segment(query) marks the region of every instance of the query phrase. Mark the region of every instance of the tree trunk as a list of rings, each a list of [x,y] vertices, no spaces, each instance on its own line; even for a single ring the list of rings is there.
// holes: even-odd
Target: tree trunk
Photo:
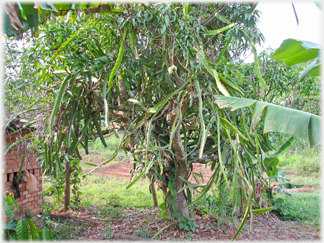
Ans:
[[[69,161],[66,162],[65,171],[65,196],[64,201],[65,209],[67,210],[70,204],[70,180],[71,176],[72,168]]]
[[[155,183],[153,183],[155,182],[151,183],[150,187],[151,191],[154,204],[155,207],[158,207],[158,203],[157,198],[155,187]]]
[[[187,172],[187,168],[185,158],[185,154],[183,144],[181,139],[180,128],[176,131],[174,138],[173,136],[173,147],[175,152],[176,162],[175,164],[177,165],[176,170],[175,186],[175,190],[178,191],[183,187],[184,183],[184,181],[179,177],[181,176],[182,178],[186,178]],[[175,199],[175,206],[177,206],[178,213],[182,216],[188,217],[190,216],[190,212],[188,208],[184,208],[188,205],[188,202],[185,194],[184,191],[180,191],[182,192],[176,194]],[[175,120],[176,112],[171,113],[171,124],[172,124],[177,121]],[[170,217],[172,214],[172,209],[169,204],[169,211]]]

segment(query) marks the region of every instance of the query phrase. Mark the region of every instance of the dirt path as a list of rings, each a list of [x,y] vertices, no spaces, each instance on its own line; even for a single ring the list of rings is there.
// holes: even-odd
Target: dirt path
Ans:
[[[109,164],[95,170],[93,173],[103,175],[114,175],[119,178],[131,178],[130,171],[133,167],[132,160],[124,160],[118,163]],[[193,172],[198,173],[202,173],[202,174],[204,178],[204,181],[206,184],[212,175],[212,172],[210,171],[210,167],[206,168],[204,165],[198,164],[194,164],[194,168]],[[189,179],[190,182],[195,183],[195,180],[192,175]],[[93,160],[89,160],[90,163]],[[90,170],[85,170],[88,171]]]

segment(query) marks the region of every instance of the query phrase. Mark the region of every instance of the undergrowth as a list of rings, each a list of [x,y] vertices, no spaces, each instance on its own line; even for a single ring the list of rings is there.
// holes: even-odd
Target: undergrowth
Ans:
[[[282,194],[278,194],[276,198],[281,198],[285,201],[281,204],[274,205],[275,210],[273,212],[283,220],[288,221],[303,221],[307,222],[316,226],[320,226],[320,195],[315,193],[295,193],[289,196]]]
[[[281,155],[279,166],[287,171],[297,175],[302,175],[307,176],[318,177],[320,176],[321,162],[321,152],[320,148],[314,147],[315,148],[310,147],[306,147],[304,148],[297,148],[293,151],[287,151],[282,157]]]
[[[136,183],[128,189],[125,188],[130,183],[128,179],[118,179],[114,176],[110,176],[88,175],[82,184],[83,193],[81,196],[81,207],[94,207],[98,209],[102,214],[112,215],[111,211],[116,211],[118,207],[149,207],[153,206],[153,201],[152,196],[148,190],[149,184],[148,180],[141,180]],[[163,200],[163,194],[161,190],[157,190],[157,198],[160,204]],[[111,210],[114,208],[116,210]]]

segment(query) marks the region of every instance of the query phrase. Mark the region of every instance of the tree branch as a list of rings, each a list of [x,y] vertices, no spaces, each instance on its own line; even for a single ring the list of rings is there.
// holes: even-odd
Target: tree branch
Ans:
[[[200,159],[198,157],[196,160],[189,162],[191,163],[195,163],[206,164],[212,161],[216,161],[220,159],[219,158],[218,155],[215,155],[211,156],[207,156]]]

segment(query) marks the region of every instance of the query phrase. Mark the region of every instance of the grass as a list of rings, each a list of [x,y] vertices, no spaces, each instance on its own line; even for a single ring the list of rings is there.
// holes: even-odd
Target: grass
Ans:
[[[319,148],[315,148],[307,147],[307,148],[296,150],[299,152],[286,152],[280,159],[279,167],[286,170],[286,171],[291,172],[297,175],[302,175],[307,176],[316,177],[320,176],[321,162],[321,152]]]
[[[320,226],[320,219],[321,221],[320,213],[321,195],[314,193],[295,193],[290,196],[280,194],[275,197],[284,199],[284,202],[280,206],[276,206],[275,212],[282,220],[291,221],[303,221],[314,225],[318,227]]]
[[[321,182],[320,177],[303,177],[299,176],[295,177],[291,177],[287,176],[290,180],[291,178],[291,182],[297,184],[307,185],[315,187],[320,187]]]
[[[149,208],[153,207],[153,201],[152,196],[149,191],[149,184],[148,180],[140,180],[127,190],[126,187],[129,183],[129,180],[125,179],[118,179],[114,176],[87,175],[85,179],[82,182],[81,208],[86,208],[92,211],[92,210],[96,212],[96,217],[107,220],[105,232],[105,239],[109,240],[112,236],[112,230],[110,226],[109,221],[111,218],[122,217],[123,215],[124,208],[130,208],[134,207]],[[55,240],[73,239],[73,235],[82,235],[86,229],[91,227],[87,225],[86,227],[77,221],[71,220],[64,220],[56,223],[53,231]],[[142,237],[151,237],[144,229],[133,234]],[[157,198],[159,203],[163,202],[163,192],[157,189]],[[50,186],[45,176],[43,190],[45,191]],[[45,201],[52,201],[52,197],[44,196]],[[51,210],[52,206],[48,206],[48,210]]]
[[[298,184],[313,186],[315,191],[320,187],[321,155],[320,148],[315,148],[299,146],[294,146],[294,152],[287,152],[280,159],[279,167],[287,171],[287,178],[291,179],[291,182]],[[320,194],[311,192],[307,193],[298,192],[300,193],[294,193],[290,196],[282,194],[277,194],[275,198],[281,198],[285,200],[280,206],[276,204],[276,209],[275,213],[283,220],[296,221],[302,221],[317,226],[319,229],[320,221],[320,211],[321,199]]]
[[[81,204],[82,207],[94,207],[97,209],[102,211],[102,214],[109,214],[109,208],[126,207],[149,207],[153,206],[153,201],[152,196],[149,191],[149,182],[146,180],[141,180],[136,183],[128,189],[125,188],[129,185],[129,180],[125,179],[118,179],[114,176],[110,176],[88,175],[82,183],[82,187]],[[158,202],[161,203],[163,202],[163,194],[161,190],[157,190],[157,194]]]
[[[96,211],[97,217],[101,217],[108,220],[114,217],[121,217],[125,208],[139,207],[146,208],[151,208],[153,204],[152,196],[149,191],[149,183],[147,179],[140,180],[127,190],[126,188],[130,182],[128,179],[118,179],[114,176],[104,176],[91,174],[86,176],[82,183],[81,207]],[[288,152],[281,158],[279,165],[280,169],[284,169],[288,172],[286,177],[291,179],[292,183],[310,185],[316,188],[320,188],[320,150],[315,148],[310,148],[302,149],[298,148],[298,152],[294,153]],[[320,224],[320,195],[316,193],[293,193],[291,197],[283,194],[277,194],[275,198],[280,198],[284,199],[284,203],[275,206],[274,212],[283,220],[301,221],[319,228]],[[232,215],[233,204],[231,199],[232,195],[231,191],[225,190],[224,188],[219,191],[212,189],[210,193],[195,205],[205,215],[211,215],[218,219],[218,226],[225,225],[235,227],[239,222],[236,216]],[[105,138],[108,145],[106,149],[98,139],[89,144],[89,149],[90,155],[83,154],[83,158],[81,165],[83,169],[94,168],[85,164],[85,159],[93,159],[91,163],[99,163],[103,158],[107,158],[112,155],[119,144],[119,139],[114,136],[110,136]],[[68,227],[59,234],[62,239],[69,238],[73,231],[77,233],[83,231],[82,226],[75,222],[70,222],[71,229]],[[163,203],[163,194],[160,190],[156,190],[159,204]],[[123,159],[129,158],[123,151],[114,161],[117,162]],[[106,239],[111,239],[111,229],[108,224],[106,231]],[[145,228],[134,234],[144,236],[147,232]],[[49,185],[44,176],[44,184],[43,189],[45,190]]]

